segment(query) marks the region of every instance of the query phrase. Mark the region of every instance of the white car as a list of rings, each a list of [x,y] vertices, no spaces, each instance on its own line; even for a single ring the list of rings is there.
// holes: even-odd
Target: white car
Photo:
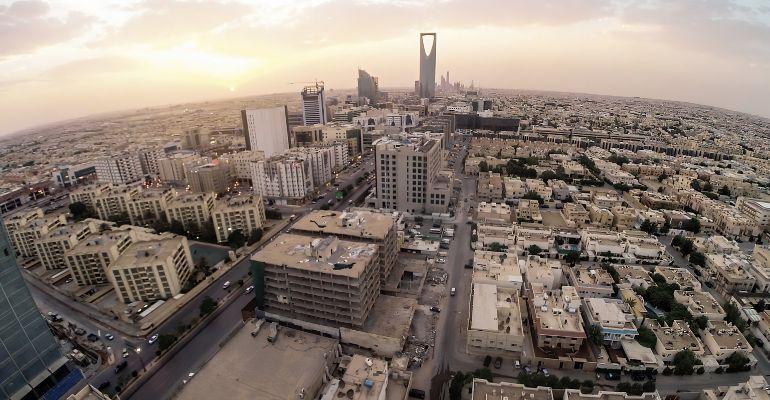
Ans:
[[[190,381],[191,381],[195,374],[194,372],[189,372],[187,378],[182,381],[184,385],[185,384],[189,382]]]
[[[129,355],[129,353],[127,349],[125,347],[122,351],[122,358],[127,358]]]
[[[148,343],[151,344],[155,343],[157,340],[159,336],[158,334],[154,334],[148,339]]]
[[[227,289],[231,284],[231,282],[230,281],[226,281],[223,285],[223,289]]]
[[[114,337],[112,334],[108,333],[107,332],[104,336],[106,339],[111,341],[115,338]]]
[[[253,284],[252,286],[248,286],[245,290],[245,294],[246,292],[247,294],[252,292],[254,288]]]

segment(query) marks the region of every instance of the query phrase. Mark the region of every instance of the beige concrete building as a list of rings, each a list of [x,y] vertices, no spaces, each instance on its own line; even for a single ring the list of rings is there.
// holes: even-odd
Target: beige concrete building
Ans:
[[[504,193],[504,187],[502,177],[500,174],[491,172],[481,172],[477,182],[477,197],[478,201],[481,201],[493,203],[501,203],[505,200]]]
[[[526,258],[524,265],[524,273],[528,284],[539,284],[543,286],[545,290],[555,290],[561,287],[563,282],[563,270],[561,264],[558,260],[543,258],[531,255]]]
[[[518,178],[508,177],[504,177],[503,180],[504,190],[505,196],[505,200],[511,202],[517,199],[521,199],[527,194],[527,190],[525,184],[522,180]]]
[[[516,352],[522,352],[525,339],[521,316],[518,291],[503,291],[493,284],[479,283],[474,283],[471,298],[471,313],[469,323],[467,340],[469,346],[487,350],[492,350]]]
[[[723,320],[710,320],[707,329],[703,331],[702,338],[704,343],[712,355],[721,363],[728,357],[734,353],[738,352],[746,356],[752,352],[752,347],[737,327]]]
[[[766,230],[770,225],[770,202],[763,200],[752,198],[747,198],[742,196],[737,198],[735,205],[737,209],[745,215],[753,220]]]
[[[128,204],[133,198],[139,194],[140,190],[138,186],[129,186],[121,185],[111,187],[94,198],[95,209],[100,219],[106,220],[123,215],[128,213]]]
[[[608,298],[613,296],[614,291],[613,287],[614,281],[612,277],[607,271],[602,268],[593,268],[586,266],[578,266],[569,269],[567,276],[570,283],[581,298],[595,297],[600,298]]]
[[[551,188],[545,184],[544,180],[538,179],[525,179],[525,185],[527,192],[532,192],[536,194],[542,198],[546,201],[550,201],[553,196],[553,192]]]
[[[189,189],[194,192],[201,193],[207,193],[211,192],[218,193],[222,193],[229,189],[231,180],[230,176],[229,165],[216,161],[200,165],[194,165],[187,168],[185,174]]]
[[[476,214],[476,221],[492,220],[496,220],[510,222],[511,220],[511,209],[509,205],[504,203],[492,203],[480,202],[477,207]]]
[[[701,284],[693,274],[686,269],[682,268],[656,266],[654,273],[663,276],[667,283],[671,284],[675,283],[678,284],[681,289],[691,288],[696,291],[701,291]]]
[[[278,201],[295,200],[300,200],[308,197],[319,184],[313,181],[312,166],[310,160],[288,155],[281,154],[251,163],[253,191],[264,198],[281,199]]]
[[[22,257],[26,257],[30,258],[38,255],[36,244],[39,240],[57,228],[66,225],[66,214],[51,214],[29,220],[26,224],[15,227],[13,231],[9,231],[9,237],[18,255]]]
[[[634,317],[629,306],[622,299],[598,298],[584,298],[582,301],[582,311],[586,326],[591,326],[595,325],[600,327],[604,343],[611,345],[614,348],[619,348],[621,340],[633,340],[638,334],[637,328],[634,324]]]
[[[142,190],[130,199],[127,203],[127,211],[131,224],[139,226],[144,225],[149,225],[161,219],[165,219],[168,203],[175,197],[176,193],[174,189],[170,188],[148,188]]]
[[[415,213],[445,212],[450,200],[447,191],[442,187],[439,194],[433,189],[440,169],[443,156],[441,146],[442,141],[432,137],[422,137],[405,141],[386,139],[382,139],[375,145],[375,172],[376,180],[377,208]]]
[[[210,159],[201,157],[201,156],[194,152],[178,152],[170,155],[158,161],[159,172],[159,176],[162,181],[180,183],[186,182],[186,172],[191,166],[205,164],[210,161]]]
[[[515,293],[520,293],[523,289],[523,275],[520,269],[517,256],[513,254],[479,250],[474,251],[472,283],[493,284],[501,291]]]
[[[104,284],[109,282],[106,271],[110,264],[118,258],[134,241],[131,231],[127,230],[120,231],[108,231],[98,234],[93,234],[83,239],[76,245],[64,253],[65,261],[75,282],[80,286]]]
[[[612,226],[614,219],[614,215],[610,209],[600,207],[593,203],[589,203],[588,208],[589,216],[592,224],[601,227],[606,227],[608,228]]]
[[[95,198],[107,192],[112,188],[112,184],[106,183],[94,183],[78,187],[69,193],[69,197],[70,203],[81,202],[94,211],[96,210]]]
[[[516,227],[516,248],[518,253],[521,254],[525,252],[529,252],[530,246],[537,246],[544,254],[549,254],[554,247],[555,239],[551,228],[535,224],[522,224],[517,226]]]
[[[591,393],[586,394],[581,392],[579,389],[565,389],[563,400],[662,400],[658,392],[644,393],[638,396],[632,395],[625,392],[601,391],[595,394]]]
[[[334,236],[312,239],[304,235],[282,234],[251,256],[254,275],[257,306],[269,312],[304,321],[356,328],[362,327],[379,294],[380,282],[376,256],[378,245],[340,240]]]
[[[706,267],[712,275],[712,279],[717,291],[723,295],[733,294],[740,292],[750,292],[755,285],[756,279],[750,272],[751,268],[750,263],[746,260],[735,254],[722,254],[710,253],[705,255],[706,261]]]
[[[753,261],[750,265],[749,271],[755,279],[755,286],[758,291],[764,293],[770,292],[770,245],[755,245],[752,255]]]
[[[679,303],[685,306],[692,315],[696,318],[701,316],[705,316],[710,320],[723,320],[726,314],[722,307],[710,293],[702,291],[692,291],[676,290],[674,293],[674,299]]]
[[[713,389],[704,389],[701,394],[701,399],[706,400],[770,400],[770,394],[767,389],[768,383],[764,376],[758,375],[749,377],[748,381],[731,386],[719,386]]]
[[[215,193],[192,193],[186,192],[179,194],[169,202],[166,211],[167,222],[171,222],[175,220],[181,222],[185,229],[190,229],[191,226],[201,227],[205,223],[209,221],[212,212],[215,206]]]
[[[295,223],[292,227],[293,232],[315,236],[323,236],[332,235],[345,240],[356,242],[377,244],[377,263],[382,286],[387,279],[396,263],[396,258],[399,252],[397,218],[393,213],[383,213],[362,209],[356,209],[351,211],[342,212],[330,211],[313,211],[306,215]]]
[[[520,199],[517,205],[516,212],[516,216],[517,220],[521,222],[542,223],[543,219],[540,209],[540,203],[536,200]]]
[[[562,215],[569,226],[581,228],[589,225],[591,221],[589,213],[582,204],[576,203],[565,203],[562,211]]]
[[[645,289],[654,283],[648,271],[642,267],[638,266],[620,265],[613,265],[619,276],[620,280],[618,287],[636,288],[640,287]]]
[[[339,368],[343,370],[341,378],[332,378],[320,395],[321,400],[349,399],[354,400],[388,400],[393,399],[404,400],[407,396],[409,386],[411,382],[411,373],[404,374],[409,378],[401,381],[399,385],[394,384],[387,361],[377,358],[367,357],[357,354],[351,357],[345,356],[340,360]],[[395,375],[399,375],[397,371],[392,371]]]
[[[38,258],[45,269],[50,270],[66,268],[65,252],[75,246],[79,242],[91,234],[98,232],[103,221],[88,219],[84,221],[58,227],[50,231],[35,242]]]
[[[574,352],[580,349],[586,338],[585,332],[580,315],[580,299],[574,288],[570,286],[562,286],[561,290],[546,291],[541,283],[530,283],[528,289],[528,303],[529,313],[535,332],[534,342],[538,347]]]
[[[172,297],[180,293],[184,285],[191,276],[194,266],[186,237],[177,236],[157,240],[136,242],[128,246],[117,259],[108,266],[107,273],[114,287],[119,299],[124,303],[139,301],[151,302]]]
[[[613,225],[616,229],[620,230],[629,229],[633,227],[636,221],[636,211],[634,208],[621,206],[616,206],[610,209],[613,216]]]
[[[645,323],[646,327],[654,333],[657,339],[655,347],[655,351],[665,363],[673,360],[675,354],[685,349],[689,349],[694,353],[696,357],[702,357],[705,353],[703,344],[698,337],[693,334],[686,322],[679,320],[673,321],[670,327],[659,325],[657,321],[653,319],[647,319]]]
[[[703,237],[697,237],[693,238],[693,243],[695,250],[705,254],[708,253],[733,254],[741,251],[739,246],[733,241],[721,235],[711,235]]]
[[[477,248],[486,248],[493,243],[498,243],[511,249],[516,244],[516,229],[512,224],[499,221],[485,221],[476,226],[477,234]]]
[[[493,383],[479,378],[473,378],[470,400],[554,400],[551,388],[545,387],[530,388],[518,383],[500,382]]]
[[[264,203],[261,196],[250,194],[234,195],[224,199],[217,200],[215,207],[211,213],[218,242],[226,242],[232,232],[239,231],[247,238],[252,231],[263,227],[265,220],[265,214]]]

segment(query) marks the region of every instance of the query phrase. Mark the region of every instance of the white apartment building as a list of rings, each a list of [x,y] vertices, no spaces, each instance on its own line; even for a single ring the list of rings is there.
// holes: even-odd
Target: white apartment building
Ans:
[[[582,310],[586,326],[598,325],[601,329],[604,343],[610,344],[614,348],[619,348],[621,340],[633,340],[638,334],[637,329],[633,322],[634,318],[628,305],[622,299],[598,298],[584,298],[582,301]]]
[[[211,161],[209,158],[200,157],[196,152],[178,152],[161,159],[158,162],[160,179],[164,182],[170,182],[179,183],[186,182],[186,172],[191,166],[205,164]]]
[[[142,241],[131,244],[108,268],[108,274],[118,296],[123,303],[130,303],[136,301],[144,301],[149,302],[172,297],[180,293],[184,285],[191,276],[194,267],[187,239],[181,235],[175,237],[149,241]]]
[[[124,252],[134,240],[131,231],[126,230],[120,231],[107,231],[103,233],[90,235],[64,253],[65,262],[77,284],[81,286],[103,284],[109,282],[106,273],[108,266]]]
[[[122,186],[114,186],[103,192],[94,198],[94,207],[100,219],[105,220],[115,217],[128,212],[128,204],[133,198],[139,194],[140,189],[136,186]]]
[[[379,140],[375,147],[375,170],[376,178],[377,208],[415,213],[425,213],[437,208],[445,209],[449,202],[450,193],[443,190],[439,193],[434,188],[441,164],[442,152],[440,139],[423,137],[412,141],[384,139]]]
[[[66,215],[62,214],[54,215],[52,214],[33,219],[23,225],[15,227],[13,231],[9,231],[9,237],[18,255],[22,257],[34,257],[38,254],[36,244],[39,240],[53,230],[66,224]]]
[[[247,237],[254,230],[263,227],[265,220],[265,213],[264,204],[261,196],[248,194],[244,194],[218,200],[212,213],[212,217],[218,242],[226,242],[229,236],[234,232],[240,230],[243,235]]]
[[[309,196],[315,188],[313,177],[313,170],[309,159],[304,159],[294,156],[281,155],[251,163],[253,188],[255,193],[265,198],[282,199],[303,199]]]
[[[770,292],[770,245],[755,245],[753,252],[753,262],[749,264],[751,265],[749,272],[752,274],[756,281],[755,285],[758,292],[762,293],[766,293]]]
[[[770,202],[757,199],[740,196],[737,199],[735,204],[738,210],[755,221],[764,228],[768,228],[770,225]]]
[[[471,306],[471,312],[468,330],[467,342],[469,346],[500,351],[519,352],[523,350],[525,335],[522,322],[519,301],[520,296],[518,292],[509,292],[501,291],[495,284],[474,283],[472,287]]]
[[[82,203],[93,210],[96,210],[95,198],[110,190],[113,184],[99,183],[95,183],[79,187],[69,193],[69,199],[71,204],[77,202]]]
[[[142,190],[130,199],[127,203],[127,211],[131,225],[148,225],[165,217],[168,203],[174,198],[176,194],[174,189],[168,188],[150,188]]]
[[[538,256],[528,256],[523,263],[523,272],[529,285],[536,283],[541,285],[547,290],[555,290],[561,287],[564,281],[562,268],[561,264],[558,260],[542,258]]]
[[[282,153],[289,148],[289,139],[288,114],[286,106],[278,107],[242,110],[241,114],[244,134],[246,138],[246,146],[247,150],[259,150],[264,152],[265,157],[271,157]]]
[[[185,229],[198,228],[210,220],[212,211],[215,205],[215,193],[192,193],[187,192],[177,195],[177,197],[168,202],[166,212],[167,222],[177,221],[181,222]]]
[[[45,269],[51,270],[67,268],[67,264],[65,258],[65,252],[72,248],[89,235],[99,231],[102,221],[91,219],[72,224],[60,226],[50,231],[35,242],[38,258]]]
[[[251,170],[251,163],[256,162],[265,158],[263,151],[257,150],[244,150],[246,151],[237,152],[223,155],[219,157],[220,162],[224,163],[230,166],[230,175],[235,179],[242,181],[249,181],[252,179]]]
[[[160,147],[152,147],[139,150],[138,153],[142,170],[145,175],[149,175],[158,176],[160,170],[159,165],[159,160],[166,157],[165,151]]]
[[[333,147],[302,147],[300,148],[293,148],[285,153],[288,156],[293,156],[308,161],[310,165],[313,178],[313,183],[316,188],[332,180],[334,165],[336,161],[335,153]]]
[[[139,155],[135,152],[123,152],[125,153],[110,155],[97,160],[96,167],[97,180],[102,183],[123,184],[128,184],[141,181],[144,176]]]

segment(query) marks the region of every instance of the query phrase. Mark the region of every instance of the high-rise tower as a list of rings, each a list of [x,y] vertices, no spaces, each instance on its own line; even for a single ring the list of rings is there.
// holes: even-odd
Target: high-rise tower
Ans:
[[[322,82],[317,82],[313,85],[305,86],[301,94],[303,117],[303,125],[326,124],[328,119],[325,102],[324,86]]]
[[[0,372],[0,398],[13,399],[40,399],[50,391],[57,393],[67,390],[68,379],[70,370],[57,342],[37,307],[25,283],[15,258],[4,227],[0,221]],[[76,375],[72,384],[77,383],[80,372],[75,369]]]
[[[420,68],[419,91],[419,96],[422,98],[431,98],[435,96],[435,84],[436,62],[436,33],[420,33]],[[429,53],[426,53],[425,44],[425,39],[426,35],[432,37],[432,45]]]
[[[365,98],[369,99],[373,103],[377,101],[378,95],[378,78],[372,76],[363,70],[359,69],[358,71],[359,75],[358,80],[358,98]]]

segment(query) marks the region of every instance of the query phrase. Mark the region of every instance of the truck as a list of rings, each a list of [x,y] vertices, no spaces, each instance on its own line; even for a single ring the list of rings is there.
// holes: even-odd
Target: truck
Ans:
[[[278,330],[278,324],[275,322],[271,322],[273,323],[270,323],[268,336],[267,338],[268,342],[273,343],[277,340]]]

